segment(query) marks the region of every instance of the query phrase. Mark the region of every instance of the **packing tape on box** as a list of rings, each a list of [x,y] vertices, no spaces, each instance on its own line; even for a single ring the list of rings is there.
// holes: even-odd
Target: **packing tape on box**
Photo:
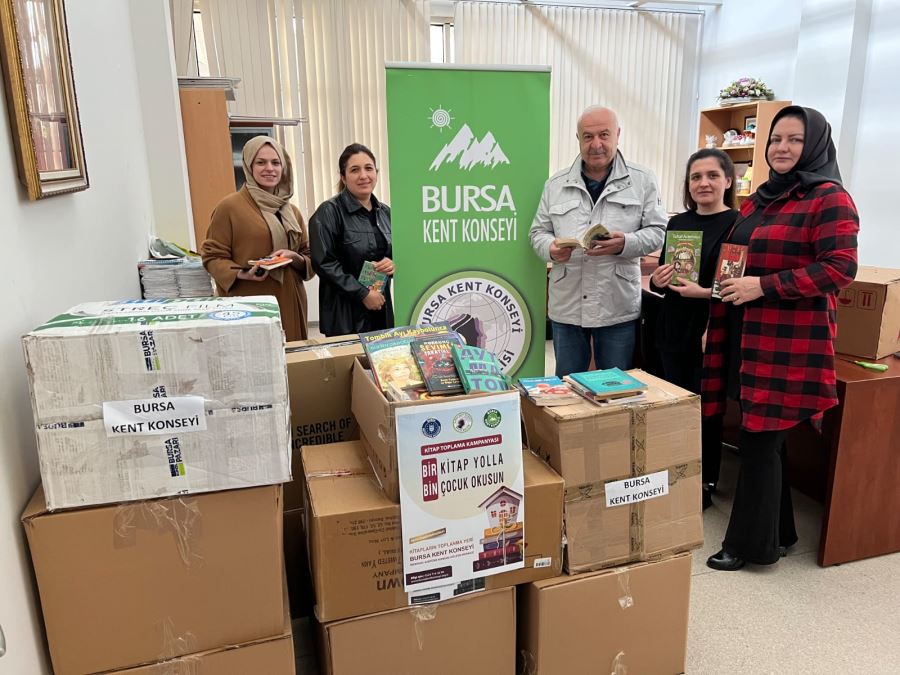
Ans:
[[[310,472],[305,475],[309,479],[318,478],[343,477],[357,475],[368,475],[370,471],[360,468],[356,468],[352,469],[336,469],[316,471]]]
[[[611,667],[611,675],[627,675],[628,669],[625,663],[625,652],[620,650],[614,658]]]
[[[418,645],[420,651],[424,650],[425,635],[424,634],[424,624],[435,619],[438,607],[438,603],[417,605],[409,608],[410,613],[414,616],[414,628]]]
[[[113,539],[115,549],[135,546],[138,530],[153,531],[165,534],[171,534],[183,563],[187,566],[202,562],[203,558],[196,544],[196,539],[202,524],[202,517],[196,499],[178,498],[122,504],[116,507],[113,519]]]
[[[324,375],[321,381],[330,381],[336,377],[336,370],[335,361],[332,352],[326,347],[317,347],[312,350],[320,361]]]
[[[520,666],[518,671],[519,675],[538,675],[537,662],[534,656],[530,651],[521,648],[520,653]]]
[[[616,577],[621,594],[618,598],[618,603],[622,609],[628,609],[634,605],[634,601],[630,587],[630,575],[627,568],[615,569]]]
[[[180,634],[176,633],[173,620],[168,616],[162,623],[163,650],[158,659],[163,661],[192,654],[197,651],[197,638],[192,632],[186,631]],[[197,671],[198,664],[190,662],[197,657],[186,657],[183,669],[180,662],[175,668],[165,669],[161,673],[175,673],[188,675]]]

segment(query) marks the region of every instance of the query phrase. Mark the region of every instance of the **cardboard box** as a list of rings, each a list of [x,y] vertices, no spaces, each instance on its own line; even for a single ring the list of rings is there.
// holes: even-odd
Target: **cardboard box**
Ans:
[[[313,597],[306,542],[306,536],[303,522],[304,510],[300,508],[284,512],[284,556],[290,605],[290,613],[293,618],[305,617],[311,615],[313,604]],[[302,468],[298,474],[298,480],[302,480]]]
[[[322,668],[329,675],[387,675],[437,673],[482,673],[494,675],[513,675],[515,671],[515,593],[513,588],[479,593],[437,604],[399,609],[323,625]],[[574,672],[563,668],[556,673]]]
[[[566,540],[566,569],[570,572],[587,571],[638,560],[650,560],[699,547],[703,544],[700,459],[700,397],[640,370],[629,371],[648,385],[645,399],[639,403],[599,406],[587,401],[567,406],[539,407],[523,398],[522,407],[529,445],[563,476],[566,486],[565,523]],[[626,490],[630,497],[614,496],[615,490]]]
[[[290,479],[289,416],[283,337],[277,303],[271,296],[251,298],[219,298],[184,300],[101,302],[79,305],[23,337],[33,408],[40,465],[48,507],[55,509],[284,482]]]
[[[286,343],[285,349],[291,407],[291,445],[295,462],[292,474],[295,480],[285,485],[285,510],[297,509],[301,503],[299,477],[299,454],[301,446],[349,441],[360,438],[358,426],[351,412],[351,383],[352,365],[357,356],[362,356],[364,352],[357,335],[349,335]]]
[[[317,618],[324,622],[406,606],[411,602],[403,588],[402,576],[400,506],[382,493],[359,441],[325,446],[303,447],[303,469],[305,477],[306,523]],[[561,550],[563,482],[553,470],[527,450],[524,455],[526,513],[541,514],[525,522],[525,568],[488,577],[483,580],[486,589],[499,588],[558,575],[562,568]],[[433,597],[428,590],[419,594],[427,600]]]
[[[282,486],[268,486],[58,512],[47,512],[41,488],[35,493],[22,516],[30,548],[54,671],[59,675],[93,673],[139,665],[282,634],[286,610],[283,583]]]
[[[227,645],[220,648],[192,654],[160,662],[110,672],[109,675],[246,675],[250,673],[264,673],[268,675],[295,675],[296,666],[290,617],[286,615],[284,627],[281,634],[237,645]]]
[[[837,316],[838,330],[834,345],[837,352],[869,359],[880,359],[900,350],[900,269],[881,268],[868,266],[859,266],[854,282],[840,291],[837,301]]]
[[[388,400],[376,383],[364,357],[355,359],[353,367],[351,405],[352,411],[359,424],[361,440],[372,464],[375,474],[385,493],[391,500],[399,501],[400,497],[397,457],[396,427],[394,410],[399,407],[426,405],[438,402],[434,400],[423,400],[396,402]],[[473,394],[453,396],[440,396],[439,402],[448,402],[483,396],[493,396],[493,393],[473,393]]]
[[[522,587],[519,599],[518,647],[521,659],[518,672],[528,675],[556,675],[562,673],[636,673],[643,675],[671,675],[685,672],[691,574],[691,555],[685,554],[657,562],[637,564],[596,573],[567,576],[532,583]]]

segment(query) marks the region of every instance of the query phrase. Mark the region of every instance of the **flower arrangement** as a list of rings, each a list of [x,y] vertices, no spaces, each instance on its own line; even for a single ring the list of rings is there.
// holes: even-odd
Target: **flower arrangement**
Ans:
[[[755,78],[744,77],[736,80],[721,90],[718,97],[720,101],[722,100],[739,98],[756,99],[765,99],[770,100],[774,98],[774,92],[769,88],[762,81]]]

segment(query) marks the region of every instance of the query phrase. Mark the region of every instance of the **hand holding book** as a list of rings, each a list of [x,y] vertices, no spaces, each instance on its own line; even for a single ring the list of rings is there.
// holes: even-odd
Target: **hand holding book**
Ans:
[[[763,293],[760,282],[760,278],[755,276],[746,276],[748,277],[733,278],[722,280],[720,288],[721,299],[726,302],[731,302],[735,305],[740,305],[757,299],[763,296]]]

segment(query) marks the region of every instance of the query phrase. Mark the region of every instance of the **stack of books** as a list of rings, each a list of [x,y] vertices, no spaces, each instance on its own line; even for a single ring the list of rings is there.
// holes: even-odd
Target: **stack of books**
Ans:
[[[519,378],[518,385],[520,392],[537,406],[556,406],[573,404],[582,400],[581,396],[575,392],[569,384],[557,376],[543,377]]]
[[[578,373],[574,373],[564,378],[574,391],[589,400],[597,403],[622,402],[626,400],[639,400],[647,389],[647,385],[636,378],[618,368],[604,369]]]
[[[376,382],[388,398],[395,401],[406,401],[481,391],[493,392],[509,389],[508,381],[494,355],[486,350],[466,344],[462,337],[450,328],[448,322],[438,322],[428,325],[399,327],[360,334],[360,338]]]

